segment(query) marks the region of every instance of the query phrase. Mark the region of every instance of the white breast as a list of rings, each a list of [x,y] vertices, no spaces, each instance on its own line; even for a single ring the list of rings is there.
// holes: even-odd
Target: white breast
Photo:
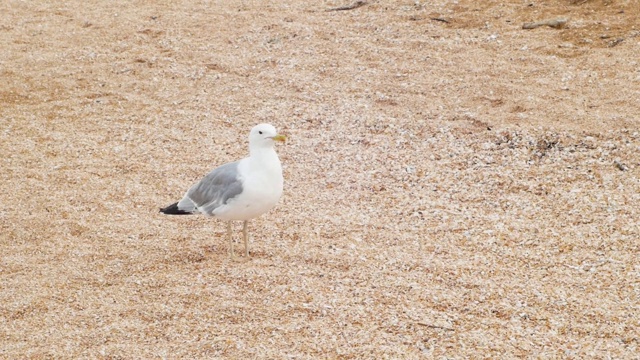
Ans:
[[[250,158],[244,159],[239,163],[238,170],[243,183],[243,190],[238,196],[232,199],[225,205],[221,206],[214,211],[214,216],[223,220],[248,220],[259,216],[265,213],[274,207],[277,203],[283,192],[283,180],[281,164],[274,150],[270,156],[262,156],[258,158]]]

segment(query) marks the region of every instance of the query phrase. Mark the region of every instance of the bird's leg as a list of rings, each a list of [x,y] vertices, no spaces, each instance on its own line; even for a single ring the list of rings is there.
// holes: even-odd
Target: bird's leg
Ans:
[[[243,233],[245,252],[245,257],[247,260],[249,255],[248,246],[248,229],[247,231],[248,224],[248,220],[245,220],[243,224]]]
[[[231,221],[228,221],[227,224],[227,235],[229,242],[230,257],[233,258],[234,256],[233,244],[232,237],[232,230]]]

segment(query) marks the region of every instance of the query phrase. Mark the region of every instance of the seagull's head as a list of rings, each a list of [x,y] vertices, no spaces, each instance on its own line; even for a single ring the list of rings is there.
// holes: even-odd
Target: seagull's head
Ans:
[[[250,133],[249,138],[250,147],[272,147],[276,141],[284,142],[286,139],[285,135],[278,134],[274,126],[270,124],[260,124],[251,129]]]

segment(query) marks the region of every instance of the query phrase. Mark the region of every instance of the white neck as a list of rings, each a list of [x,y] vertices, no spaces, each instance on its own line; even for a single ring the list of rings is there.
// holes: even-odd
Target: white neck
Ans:
[[[250,154],[251,162],[253,167],[276,167],[272,170],[281,171],[281,166],[279,158],[273,147],[265,148],[257,148],[250,147]]]

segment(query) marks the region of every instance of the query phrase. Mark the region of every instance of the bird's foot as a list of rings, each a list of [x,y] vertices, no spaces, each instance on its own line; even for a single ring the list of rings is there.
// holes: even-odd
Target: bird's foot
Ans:
[[[247,262],[251,259],[247,256],[243,256],[231,255],[230,258],[232,261],[237,262]]]

